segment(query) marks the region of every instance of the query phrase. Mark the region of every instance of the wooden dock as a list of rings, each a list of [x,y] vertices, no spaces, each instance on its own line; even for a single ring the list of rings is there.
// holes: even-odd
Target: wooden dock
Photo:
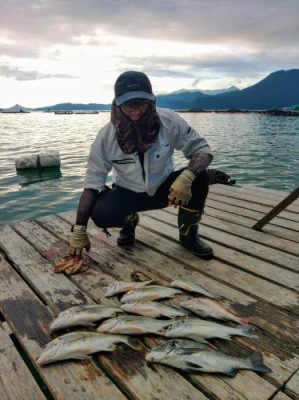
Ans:
[[[112,400],[124,399],[219,400],[278,400],[299,399],[298,315],[299,227],[299,200],[295,201],[260,231],[253,230],[252,226],[281,201],[288,194],[250,186],[238,187],[213,184],[210,188],[206,209],[200,227],[201,236],[214,248],[215,258],[208,261],[201,260],[179,245],[176,224],[176,210],[172,208],[141,213],[135,247],[119,248],[116,243],[118,229],[111,229],[110,239],[90,222],[88,230],[93,243],[89,255],[90,267],[87,272],[69,277],[53,273],[53,263],[67,254],[67,242],[75,213],[69,212],[0,226],[0,266],[1,270],[0,289],[0,400],[70,399],[83,400],[103,399]],[[256,351],[262,352],[265,364],[272,369],[272,373],[260,374],[245,370],[239,371],[234,378],[216,374],[182,374],[172,368],[157,364],[147,365],[144,359],[150,347],[162,340],[157,336],[146,336],[140,339],[142,350],[134,350],[120,345],[114,353],[98,354],[89,361],[68,361],[40,367],[35,361],[43,346],[51,340],[48,324],[59,312],[74,305],[100,303],[106,304],[117,303],[118,298],[104,298],[107,285],[115,280],[142,280],[155,279],[164,285],[176,278],[194,279],[208,290],[218,295],[230,310],[242,316],[255,316],[256,338],[235,338],[230,341],[216,340],[211,341],[224,352],[245,357]]]

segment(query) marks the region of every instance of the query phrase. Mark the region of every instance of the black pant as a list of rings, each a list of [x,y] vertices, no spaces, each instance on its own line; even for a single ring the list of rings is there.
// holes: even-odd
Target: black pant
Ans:
[[[164,208],[168,206],[168,199],[169,189],[171,185],[184,168],[180,170],[172,172],[157,190],[155,194],[151,196],[144,192],[138,193],[132,191],[115,185],[110,189],[103,190],[99,195],[91,216],[92,219],[96,225],[102,228],[117,227],[122,227],[127,216],[136,212]],[[204,171],[197,176],[192,185],[192,198],[186,207],[194,210],[203,211],[206,199],[208,194],[209,182],[207,173]]]

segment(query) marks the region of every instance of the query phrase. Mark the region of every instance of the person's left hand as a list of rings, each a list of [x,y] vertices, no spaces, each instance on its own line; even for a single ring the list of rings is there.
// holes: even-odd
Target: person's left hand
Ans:
[[[176,179],[172,184],[169,191],[168,200],[169,198],[168,206],[174,205],[175,209],[179,205],[187,205],[190,200],[192,196],[191,188],[194,180],[196,176],[189,170],[185,169]]]

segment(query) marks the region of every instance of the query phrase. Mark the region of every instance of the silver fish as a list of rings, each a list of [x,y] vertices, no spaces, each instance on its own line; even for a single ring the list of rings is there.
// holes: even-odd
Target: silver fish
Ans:
[[[173,281],[172,281],[169,286],[172,287],[179,288],[189,292],[193,292],[201,294],[211,298],[216,298],[216,296],[212,294],[203,288],[203,287],[196,283],[192,281],[186,280],[178,279]]]
[[[141,301],[156,300],[164,298],[169,298],[173,297],[177,294],[182,293],[180,290],[159,285],[151,285],[143,288],[130,291],[124,295],[121,299],[121,303],[125,303],[137,301]]]
[[[135,316],[118,316],[105,321],[97,328],[97,332],[117,334],[137,335],[150,333],[159,334],[163,334],[163,329],[171,323],[169,320],[157,320],[149,317]]]
[[[153,279],[148,281],[138,282],[134,282],[116,281],[108,285],[105,297],[111,297],[121,293],[127,292],[136,289],[141,288],[152,283],[153,283]]]
[[[184,319],[178,320],[169,325],[165,331],[163,336],[170,338],[182,337],[205,342],[205,339],[210,338],[214,338],[231,339],[231,336],[238,335],[238,336],[255,337],[253,327],[246,325],[235,327],[231,327],[212,322],[197,318],[186,318]]]
[[[136,302],[126,303],[121,305],[121,309],[127,312],[131,313],[150,317],[154,318],[163,317],[173,318],[185,316],[187,315],[186,312],[177,309],[160,303],[155,301],[142,301],[144,302],[138,301],[140,302]]]
[[[104,351],[114,351],[117,343],[124,343],[135,349],[141,348],[136,339],[121,335],[110,335],[93,332],[87,332],[79,331],[69,333],[56,338],[50,342],[43,348],[42,352],[35,362],[40,365],[48,364],[53,362],[70,359],[89,359],[93,353]]]
[[[258,353],[253,353],[250,357],[246,358],[233,357],[219,351],[210,349],[206,346],[202,348],[188,348],[173,346],[167,343],[163,347],[163,345],[153,348],[150,353],[147,354],[145,358],[147,362],[153,362],[160,363],[192,373],[204,372],[215,373],[220,373],[232,376],[240,369],[247,369],[263,373],[272,372],[271,369],[264,365],[262,356]]]
[[[67,309],[62,312],[53,320],[49,326],[50,331],[53,331],[61,329],[75,326],[80,325],[84,326],[93,327],[98,326],[92,322],[116,316],[118,314],[125,313],[120,308],[116,306],[98,305],[80,305],[82,306],[77,306]]]
[[[247,324],[253,321],[255,317],[249,317],[243,318],[236,315],[230,312],[222,306],[220,302],[212,299],[206,298],[201,298],[197,297],[180,302],[180,306],[202,317],[211,317],[216,319],[225,320],[230,320],[236,322],[240,324]]]

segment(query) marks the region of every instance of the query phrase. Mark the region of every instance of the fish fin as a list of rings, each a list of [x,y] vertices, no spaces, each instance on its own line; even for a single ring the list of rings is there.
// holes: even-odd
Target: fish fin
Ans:
[[[264,364],[262,355],[260,353],[256,352],[255,352],[250,356],[248,358],[252,365],[252,369],[257,372],[267,373],[268,372],[272,372],[272,370]]]
[[[188,362],[185,362],[186,367],[183,367],[183,370],[188,373],[190,373],[201,372],[202,368],[200,365],[190,362],[186,361]]]
[[[210,344],[207,340],[201,337],[194,336],[190,336],[187,338],[194,340],[194,341],[206,344]]]
[[[252,337],[252,338],[256,338],[258,337],[255,333],[255,328],[253,326],[249,325],[239,325],[238,327],[241,331],[243,336]]]
[[[110,351],[112,352],[115,351],[117,346],[115,345],[117,344],[112,344],[108,347],[109,348],[105,350]]]
[[[237,371],[236,370],[236,369],[231,368],[233,369],[222,371],[216,371],[223,374],[224,374],[228,376],[235,376]]]
[[[127,345],[132,348],[137,350],[141,350],[141,345],[138,339],[133,337],[128,337],[128,340]]]
[[[77,354],[72,357],[69,358],[71,358],[81,360],[91,359],[92,358],[91,355],[85,354]]]
[[[245,318],[240,318],[239,321],[240,324],[245,325],[249,324],[255,321],[255,317],[243,317]]]
[[[90,327],[93,328],[97,326],[98,325],[92,322],[88,321],[81,320],[83,321],[78,321],[78,324],[76,325],[81,325],[86,327]]]
[[[203,368],[199,365],[191,362],[186,361],[185,363],[188,367],[192,368],[201,369]]]
[[[183,355],[191,355],[197,353],[202,349],[198,347],[199,348],[178,348],[174,350],[176,354]]]

